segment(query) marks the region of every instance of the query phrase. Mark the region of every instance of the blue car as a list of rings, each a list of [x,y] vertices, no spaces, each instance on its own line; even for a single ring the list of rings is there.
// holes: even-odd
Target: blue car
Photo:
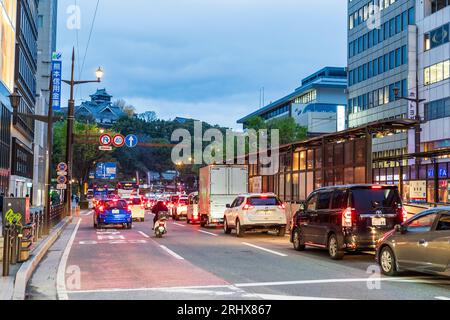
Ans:
[[[117,199],[112,199],[110,200],[104,200],[99,202],[95,209],[94,214],[94,228],[98,229],[100,226],[113,225],[122,225],[128,229],[132,229],[132,214],[131,209],[128,204],[125,200]]]

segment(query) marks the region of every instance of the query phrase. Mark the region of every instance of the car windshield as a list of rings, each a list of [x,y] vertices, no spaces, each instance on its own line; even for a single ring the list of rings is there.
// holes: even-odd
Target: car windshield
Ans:
[[[262,197],[252,197],[248,199],[248,203],[253,206],[275,206],[280,204],[280,201],[275,197],[264,197],[260,196]]]
[[[127,207],[127,202],[123,200],[118,200],[114,201],[109,201],[105,203],[107,209],[126,209]]]
[[[352,189],[352,203],[354,208],[359,212],[364,211],[372,211],[381,208],[398,208],[399,205],[401,205],[401,200],[397,188],[382,188],[378,189],[370,188],[362,188],[360,189]]]

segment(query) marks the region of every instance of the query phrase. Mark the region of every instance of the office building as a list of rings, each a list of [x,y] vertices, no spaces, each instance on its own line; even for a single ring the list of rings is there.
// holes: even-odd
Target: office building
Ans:
[[[37,67],[36,82],[36,103],[35,110],[36,114],[44,115],[48,115],[49,97],[49,87],[51,68],[51,63],[52,53],[56,51],[57,17],[57,0],[39,0],[38,13],[37,19],[38,35]],[[46,169],[51,159],[48,153],[47,146],[47,124],[39,121],[35,121],[34,142],[34,164],[33,187],[32,201],[34,206],[43,206],[45,199],[45,189]]]
[[[38,32],[36,23],[37,19],[38,0],[17,0],[16,38],[15,86],[22,97],[19,105],[18,112],[26,114],[35,114],[36,94],[37,49],[37,40]],[[9,187],[10,193],[17,197],[24,197],[32,194],[34,156],[33,152],[34,132],[34,122],[32,119],[20,116],[15,116],[13,120],[11,155],[11,174]]]
[[[416,72],[416,49],[415,0],[402,1],[398,0],[349,0],[348,5],[348,71],[349,77],[348,100],[348,121],[349,127],[355,127],[379,120],[408,118],[408,102],[401,100],[396,100],[394,96],[394,88],[399,88],[400,95],[407,96],[416,91],[417,85],[415,80]],[[375,139],[373,149],[375,157],[379,156],[398,155],[408,153],[407,132],[400,132],[388,137]]]
[[[2,31],[0,34],[1,55],[0,64],[0,194],[3,193],[7,194],[9,190],[9,180],[11,172],[10,168],[11,158],[11,114],[12,110],[8,96],[13,92],[14,88],[15,56],[16,20],[17,0],[5,0],[0,2],[0,24]]]
[[[346,97],[347,79],[347,74],[345,68],[325,67],[302,80],[301,86],[292,93],[246,116],[237,122],[246,126],[246,121],[257,115],[267,121],[274,119],[285,117],[293,117],[298,125],[308,127],[308,133],[328,133],[338,131],[345,129],[345,108],[347,101]]]

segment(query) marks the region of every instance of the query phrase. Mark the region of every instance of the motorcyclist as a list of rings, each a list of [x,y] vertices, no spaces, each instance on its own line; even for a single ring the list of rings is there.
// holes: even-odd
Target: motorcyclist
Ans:
[[[161,212],[167,212],[169,211],[167,206],[165,205],[164,201],[159,201],[152,207],[151,211],[155,214],[153,221],[153,226],[152,230],[154,230],[155,225],[159,218]]]

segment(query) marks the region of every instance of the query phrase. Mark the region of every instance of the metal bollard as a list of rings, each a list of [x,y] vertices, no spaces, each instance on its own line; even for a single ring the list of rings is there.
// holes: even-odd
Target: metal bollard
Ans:
[[[17,255],[18,251],[17,242],[17,232],[15,226],[12,227],[11,237],[10,242],[11,240],[11,265],[16,265],[17,263]]]
[[[5,277],[9,276],[9,272],[10,254],[10,227],[8,226],[4,226],[4,239],[3,258],[3,277]]]

